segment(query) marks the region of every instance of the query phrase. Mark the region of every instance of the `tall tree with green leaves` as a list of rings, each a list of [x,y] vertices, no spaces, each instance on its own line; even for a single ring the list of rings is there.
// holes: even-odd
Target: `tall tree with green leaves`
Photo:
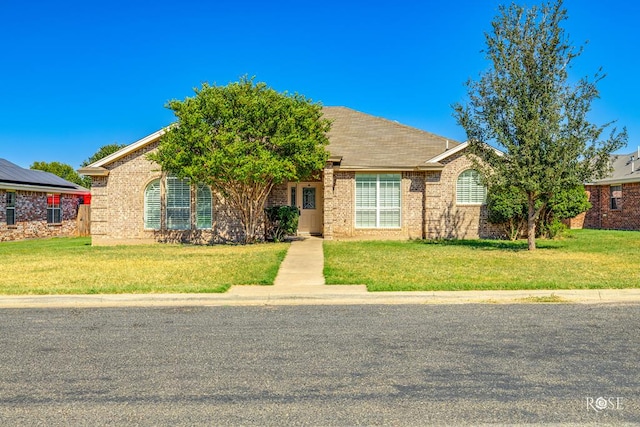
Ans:
[[[105,157],[112,154],[117,151],[126,146],[126,144],[120,144],[114,143],[102,146],[91,156],[87,159],[82,162],[81,169],[85,167],[100,160]],[[82,176],[83,184],[86,188],[90,188],[92,184],[91,177],[87,176]]]
[[[85,186],[85,182],[83,178],[77,173],[73,167],[67,164],[62,163],[58,162],[53,162],[35,161],[30,167],[30,169],[43,171],[52,173],[66,180],[81,186]]]
[[[573,84],[568,73],[574,59],[580,55],[582,48],[574,49],[561,25],[568,17],[562,1],[558,0],[553,4],[546,3],[527,9],[515,4],[500,7],[499,13],[492,23],[492,32],[485,34],[487,47],[484,52],[491,65],[477,81],[469,80],[467,84],[469,100],[465,105],[454,104],[454,115],[467,134],[471,153],[475,154],[476,164],[488,185],[514,186],[527,198],[527,229],[529,250],[535,250],[536,221],[548,201],[561,189],[572,188],[592,179],[604,176],[610,170],[609,157],[612,152],[625,146],[627,141],[626,128],[619,132],[614,127],[605,139],[602,134],[612,123],[599,126],[590,122],[587,117],[593,101],[600,97],[596,85],[604,76],[599,72],[592,78],[583,78]],[[497,154],[489,144],[499,148],[505,155]]]
[[[126,146],[125,144],[112,143],[114,144],[109,144],[101,146],[94,154],[84,161],[82,162],[81,167],[85,167],[100,160],[105,157],[112,154]]]
[[[161,137],[158,151],[148,157],[162,166],[163,170],[194,182],[210,184],[229,203],[243,228],[245,244],[255,242],[264,219],[264,208],[267,197],[274,185],[287,181],[299,181],[318,173],[324,166],[328,156],[326,149],[330,122],[322,117],[322,107],[300,95],[276,92],[264,83],[257,83],[244,76],[240,81],[223,86],[211,86],[205,83],[200,89],[195,89],[195,96],[169,102],[167,106],[174,111],[178,121]]]

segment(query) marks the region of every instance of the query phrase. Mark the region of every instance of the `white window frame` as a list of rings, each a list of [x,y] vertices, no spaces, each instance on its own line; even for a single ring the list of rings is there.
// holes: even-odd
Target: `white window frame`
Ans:
[[[356,229],[370,229],[374,228],[381,229],[400,229],[402,225],[402,175],[398,173],[380,174],[369,174],[361,173],[355,175],[355,212],[354,223]],[[374,198],[375,197],[374,205],[364,206],[358,206],[360,202],[359,191],[359,178],[363,180],[368,177],[370,184],[375,176]],[[394,188],[397,184],[397,194],[391,196],[391,200],[383,201],[381,195],[381,187],[388,183],[392,184]],[[362,225],[362,221],[359,221],[359,215],[366,212],[372,213],[375,212],[375,225]],[[393,225],[382,225],[384,221],[383,217],[385,213],[397,213],[397,223]]]
[[[213,218],[212,205],[212,193],[210,187],[205,184],[197,184],[196,189],[196,229],[212,229]]]
[[[16,193],[12,191],[8,191],[5,196],[6,204],[6,222],[7,226],[14,226],[16,223],[16,211],[15,207],[16,203],[16,197],[17,199]]]
[[[62,224],[62,211],[61,207],[62,203],[62,195],[57,193],[47,193],[47,224]],[[56,205],[55,200],[57,196],[58,202]],[[50,199],[54,202],[49,203]]]
[[[479,172],[473,169],[467,169],[459,174],[456,183],[456,205],[473,205],[478,206],[486,203],[487,190],[485,186],[481,184]]]
[[[621,184],[616,185],[611,185],[610,188],[609,206],[610,210],[618,211],[621,210],[622,205],[622,201],[623,189]],[[614,192],[619,192],[619,197],[614,197]]]
[[[144,229],[159,230],[161,227],[161,179],[155,179],[145,186],[144,201]]]

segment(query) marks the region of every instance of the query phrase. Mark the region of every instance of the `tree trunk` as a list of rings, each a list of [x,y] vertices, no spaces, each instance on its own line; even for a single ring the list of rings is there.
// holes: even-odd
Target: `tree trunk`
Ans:
[[[535,236],[536,228],[536,218],[535,199],[533,194],[528,194],[528,219],[527,230],[528,250],[532,251],[536,250],[536,240]]]

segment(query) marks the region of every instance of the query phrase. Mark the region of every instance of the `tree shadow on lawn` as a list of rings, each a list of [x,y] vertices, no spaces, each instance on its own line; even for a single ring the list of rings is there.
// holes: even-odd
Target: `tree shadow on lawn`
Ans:
[[[487,250],[497,250],[517,252],[529,250],[527,241],[487,240],[468,240],[446,239],[439,239],[437,240],[418,240],[419,243],[429,245],[458,246],[468,247],[472,249]],[[546,240],[536,240],[536,248],[542,250],[559,249],[558,245]]]

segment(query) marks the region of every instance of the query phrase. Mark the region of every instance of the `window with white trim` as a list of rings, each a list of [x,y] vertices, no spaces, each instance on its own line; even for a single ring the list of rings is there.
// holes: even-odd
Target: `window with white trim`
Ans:
[[[189,230],[191,227],[191,187],[188,179],[180,179],[174,176],[167,176],[166,212],[167,229],[176,230]]]
[[[161,211],[160,180],[156,179],[148,184],[145,189],[144,198],[144,228],[158,230],[161,228]]]
[[[6,223],[8,226],[15,225],[16,219],[15,212],[16,196],[16,192],[6,192]]]
[[[614,185],[610,186],[610,209],[613,210],[620,210],[621,208],[622,192],[622,185]]]
[[[52,224],[60,224],[62,221],[62,214],[61,209],[60,194],[47,194],[47,223]]]
[[[196,191],[196,229],[212,229],[212,196],[211,189],[206,184],[198,184]]]
[[[356,174],[356,201],[355,206],[356,228],[399,228],[401,225],[401,174]]]
[[[486,196],[487,192],[486,187],[482,184],[480,174],[474,170],[470,169],[461,173],[458,177],[456,187],[456,202],[459,204],[484,204],[486,201]]]

